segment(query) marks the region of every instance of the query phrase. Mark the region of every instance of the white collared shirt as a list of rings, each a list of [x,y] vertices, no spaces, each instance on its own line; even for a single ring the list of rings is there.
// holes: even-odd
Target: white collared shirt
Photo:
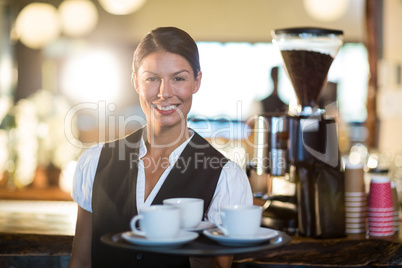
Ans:
[[[222,169],[214,195],[207,216],[204,220],[213,221],[216,214],[220,211],[220,207],[224,205],[235,204],[253,204],[253,198],[250,185],[246,173],[239,165],[232,161],[228,161]],[[99,159],[103,145],[103,142],[86,150],[82,155],[78,161],[76,170],[74,176],[73,190],[71,195],[74,200],[79,206],[92,213],[92,189]],[[177,160],[195,133],[189,129],[191,137],[174,150],[169,156],[169,165],[163,173],[145,201],[145,174],[144,163],[141,159],[146,155],[147,151],[145,144],[146,135],[144,133],[140,142],[136,193],[137,211],[144,207],[150,206]]]

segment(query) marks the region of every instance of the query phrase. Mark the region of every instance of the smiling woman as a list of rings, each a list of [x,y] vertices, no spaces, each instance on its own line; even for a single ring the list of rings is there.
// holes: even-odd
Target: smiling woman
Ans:
[[[200,68],[198,48],[192,37],[186,31],[173,27],[162,27],[151,30],[134,51],[132,76],[135,88],[139,95],[141,107],[146,116],[146,126],[120,139],[91,147],[83,153],[78,162],[75,174],[72,197],[79,204],[76,233],[74,241],[70,267],[84,267],[79,264],[90,264],[94,267],[126,267],[129,262],[136,267],[189,267],[194,259],[182,255],[176,256],[168,256],[134,252],[114,251],[99,239],[107,233],[127,231],[132,218],[147,207],[163,204],[163,199],[186,197],[198,198],[204,200],[203,213],[205,221],[211,221],[217,214],[222,204],[252,204],[252,194],[246,173],[239,165],[228,159],[197,133],[188,127],[186,118],[191,107],[193,94],[197,92],[200,86],[202,75]],[[227,264],[222,267],[230,267],[231,257],[224,256],[208,259],[208,261]],[[204,265],[200,267],[212,267]]]
[[[75,102],[93,102],[104,101],[111,102],[116,101],[120,93],[122,79],[119,75],[120,73],[118,59],[114,57],[114,55],[105,50],[96,50],[84,51],[68,59],[62,71],[61,78],[61,87],[64,94]]]

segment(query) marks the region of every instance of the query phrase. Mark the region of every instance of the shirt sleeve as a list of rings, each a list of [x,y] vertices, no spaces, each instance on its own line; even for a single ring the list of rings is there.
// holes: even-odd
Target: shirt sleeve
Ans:
[[[223,168],[209,209],[207,215],[207,221],[213,222],[216,215],[220,212],[220,208],[225,205],[253,205],[253,197],[251,187],[247,176],[244,170],[236,163],[230,160]]]
[[[93,184],[98,164],[99,159],[103,144],[100,144],[93,146],[85,151],[78,160],[76,169],[74,175],[72,192],[71,195],[74,201],[82,208],[92,213],[92,192]]]

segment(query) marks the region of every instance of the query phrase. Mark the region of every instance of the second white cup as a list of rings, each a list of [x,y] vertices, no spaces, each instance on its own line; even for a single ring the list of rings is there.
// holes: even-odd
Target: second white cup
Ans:
[[[262,213],[262,207],[253,205],[229,205],[221,207],[221,211],[217,216],[214,220],[215,225],[227,236],[232,237],[254,237],[258,231],[261,225]],[[218,216],[222,217],[221,218],[221,225],[218,220]]]
[[[163,200],[163,204],[173,206],[179,208],[180,212],[180,227],[183,229],[188,229],[197,227],[200,223],[202,221],[203,213],[204,200],[196,198],[172,198]]]

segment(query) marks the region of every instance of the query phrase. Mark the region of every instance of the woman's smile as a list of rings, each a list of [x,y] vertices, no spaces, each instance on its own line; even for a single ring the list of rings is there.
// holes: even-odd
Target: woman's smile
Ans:
[[[157,112],[158,112],[164,115],[167,115],[175,112],[175,111],[178,106],[179,105],[162,105],[154,104],[153,106]]]

